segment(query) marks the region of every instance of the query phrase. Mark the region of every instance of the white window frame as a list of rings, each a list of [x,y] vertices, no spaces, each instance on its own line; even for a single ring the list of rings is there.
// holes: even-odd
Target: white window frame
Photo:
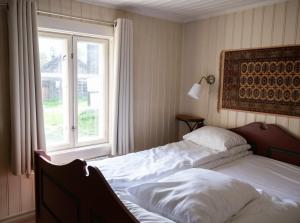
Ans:
[[[109,141],[108,136],[109,138],[109,102],[108,104],[109,98],[109,87],[108,89],[109,83],[108,78],[109,72],[109,41],[102,38],[98,38],[83,36],[73,35],[73,41],[72,39],[73,47],[73,77],[74,79],[72,83],[74,84],[73,89],[74,89],[73,96],[73,100],[74,112],[73,116],[74,116],[73,120],[74,120],[73,126],[75,127],[73,137],[74,135],[75,139],[73,139],[74,145],[73,147],[77,148],[78,147],[95,145],[99,144],[108,143]],[[104,95],[105,101],[104,100],[105,108],[105,128],[105,134],[104,139],[95,140],[91,141],[83,142],[78,142],[78,121],[77,117],[78,113],[78,103],[77,90],[77,86],[74,86],[78,83],[77,76],[77,42],[79,41],[86,41],[90,42],[101,43],[105,45],[105,50],[106,58],[105,56],[106,61],[104,62],[105,64],[104,88],[105,96]]]
[[[68,43],[68,47],[67,51],[68,55],[67,54],[68,66],[68,108],[69,118],[68,123],[69,131],[68,142],[70,143],[63,144],[56,146],[52,146],[49,148],[45,148],[50,151],[54,151],[71,148],[72,146],[72,138],[73,138],[71,130],[73,119],[72,106],[71,98],[73,98],[73,91],[71,83],[72,83],[72,77],[71,72],[73,75],[73,63],[70,52],[72,52],[72,38],[70,35],[62,34],[64,33],[51,32],[39,31],[38,35],[44,37],[54,37],[63,38],[67,39]]]
[[[88,33],[74,32],[70,31],[70,27],[66,30],[55,27],[56,28],[48,28],[47,23],[44,22],[48,20],[43,17],[43,22],[38,26],[39,35],[45,33],[49,36],[50,34],[65,36],[71,36],[76,39],[77,38],[88,38],[90,41],[93,37],[96,41],[97,40],[105,41],[107,45],[106,49],[107,51],[107,58],[106,67],[107,71],[105,77],[106,87],[105,91],[107,95],[105,96],[106,100],[105,103],[106,105],[105,140],[98,140],[91,143],[77,143],[74,138],[75,134],[72,134],[72,128],[70,131],[70,144],[59,146],[55,146],[47,149],[47,151],[50,156],[53,155],[59,162],[73,158],[76,154],[80,154],[80,158],[90,158],[98,156],[105,156],[111,154],[111,147],[110,143],[111,139],[111,121],[110,113],[112,105],[111,101],[112,99],[111,93],[112,81],[113,40],[113,32],[105,27],[105,32],[103,32],[99,35],[93,31],[92,34]],[[68,58],[69,72],[73,73],[69,79],[69,98],[76,100],[75,96],[76,87],[73,85],[77,83],[71,78],[74,78],[76,73],[72,70],[77,67],[74,65],[75,57],[74,59],[75,52],[73,52],[73,61],[69,54]],[[70,122],[70,129],[73,125],[73,121],[78,119],[74,117],[77,115],[77,104],[74,103],[74,101],[69,100],[70,112]],[[93,28],[94,31],[96,27],[98,28],[100,26],[96,25],[89,24],[88,28]],[[70,47],[77,49],[73,46],[76,41],[72,40],[68,43],[74,44]],[[78,129],[76,131],[76,138],[77,140]],[[107,36],[102,35],[102,33],[107,34]],[[49,18],[51,21],[55,18]],[[70,53],[73,50],[68,49]],[[55,19],[58,20],[64,20],[62,19]],[[65,26],[65,22],[62,27]],[[44,28],[43,24],[46,24]],[[73,145],[72,142],[76,142]],[[49,24],[54,24],[50,22]],[[73,112],[71,112],[73,108]]]

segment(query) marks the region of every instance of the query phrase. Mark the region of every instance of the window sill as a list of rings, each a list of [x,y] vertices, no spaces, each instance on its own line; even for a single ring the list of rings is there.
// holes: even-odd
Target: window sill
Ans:
[[[65,150],[52,152],[48,152],[47,155],[51,156],[51,161],[58,164],[63,164],[68,163],[76,159],[84,159],[82,160],[92,159],[98,157],[107,156],[111,154],[111,145],[107,143],[103,144],[88,146]]]

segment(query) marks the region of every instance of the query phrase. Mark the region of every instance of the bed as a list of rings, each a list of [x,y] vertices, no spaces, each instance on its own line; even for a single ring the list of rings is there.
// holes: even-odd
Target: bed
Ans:
[[[60,166],[53,164],[43,152],[35,152],[36,210],[36,222],[139,222],[142,218],[147,222],[175,222],[154,213],[149,212],[129,200],[123,200],[121,187],[128,187],[127,183],[132,181],[141,183],[145,183],[150,179],[155,179],[157,171],[148,171],[149,175],[142,179],[139,174],[131,178],[115,178],[109,179],[106,170],[93,164],[88,165],[85,161],[77,160],[65,165]],[[245,138],[252,147],[254,155],[250,155],[248,151],[235,154],[222,153],[211,154],[207,151],[199,153],[184,142],[178,146],[191,148],[188,155],[172,145],[172,150],[164,155],[164,149],[156,150],[142,156],[142,160],[151,155],[148,160],[156,156],[160,157],[168,155],[172,158],[164,160],[164,166],[171,167],[159,172],[160,177],[171,175],[179,171],[189,171],[189,169],[201,167],[214,170],[250,183],[257,189],[261,189],[285,199],[292,198],[300,202],[300,168],[300,158],[299,154],[300,146],[300,141],[276,125],[268,125],[256,122],[231,130]],[[232,222],[251,222],[251,218],[247,218],[236,215]],[[170,154],[178,152],[186,159],[171,163],[174,159]],[[261,164],[268,163],[272,166],[271,171]],[[246,212],[250,213],[260,205],[256,205]],[[283,185],[289,189],[283,190]],[[267,179],[263,183],[260,179]],[[135,160],[134,153],[131,159]],[[136,168],[133,164],[132,169]]]

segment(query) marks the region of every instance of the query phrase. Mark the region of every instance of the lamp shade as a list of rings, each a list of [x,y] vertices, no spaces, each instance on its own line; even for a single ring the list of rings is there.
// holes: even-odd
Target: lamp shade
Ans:
[[[195,83],[192,87],[188,93],[189,96],[195,99],[200,99],[201,93],[201,85],[199,83]]]

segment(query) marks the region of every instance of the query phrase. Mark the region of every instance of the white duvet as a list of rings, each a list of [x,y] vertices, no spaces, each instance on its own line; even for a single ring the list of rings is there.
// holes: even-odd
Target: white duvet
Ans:
[[[193,168],[187,170],[181,171],[162,179],[157,182],[148,183],[133,187],[128,189],[129,193],[133,196],[133,201],[148,210],[159,214],[179,223],[196,223],[200,222],[209,223],[222,223],[237,213],[249,203],[259,197],[259,193],[251,185],[214,171],[197,168]]]
[[[114,189],[121,189],[136,185],[150,181],[155,181],[179,171],[199,166],[213,162],[226,157],[234,157],[234,155],[239,154],[243,151],[245,152],[250,147],[249,145],[238,147],[229,151],[224,151],[222,152],[210,149],[206,147],[198,145],[192,142],[185,140],[159,147],[143,151],[129,154],[122,156],[96,161],[89,162],[88,165],[94,166],[100,169],[106,179]],[[246,155],[247,152],[243,154]]]
[[[182,222],[186,223],[193,222],[209,223],[214,222],[239,223],[295,223],[300,222],[300,207],[298,203],[287,199],[283,200],[267,194],[261,191],[257,192],[252,186],[216,172],[202,169],[189,169],[177,173],[153,183],[148,183],[127,189],[118,194],[128,208],[141,223],[153,223],[166,222],[164,223]]]
[[[256,199],[251,202],[245,207],[225,222],[228,223],[300,223],[300,208],[299,204],[289,200],[281,200],[273,196],[268,195],[264,192],[261,192],[261,195]],[[130,211],[137,219],[140,223],[175,223],[175,222],[156,213],[151,212],[141,207],[140,206],[121,197],[122,201]],[[206,223],[202,221],[201,221],[201,223]]]

